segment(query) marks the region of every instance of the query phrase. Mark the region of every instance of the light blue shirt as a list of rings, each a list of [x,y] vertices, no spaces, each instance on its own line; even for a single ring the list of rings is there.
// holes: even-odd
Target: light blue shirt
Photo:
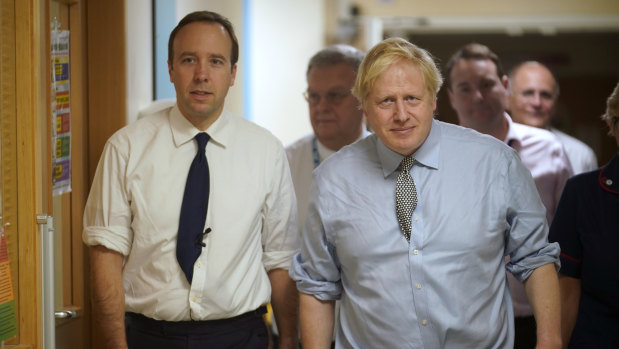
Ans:
[[[303,230],[301,252],[294,257],[290,272],[300,292],[325,300],[341,299],[340,317],[336,333],[336,348],[513,348],[513,310],[505,273],[506,268],[522,281],[536,268],[551,263],[558,265],[559,246],[548,243],[545,210],[528,169],[522,164],[514,150],[498,140],[468,129],[434,120],[428,138],[414,155],[416,161],[410,172],[416,184],[418,203],[412,217],[412,234],[409,244],[401,233],[395,213],[395,186],[402,156],[388,149],[375,134],[342,149],[324,162],[315,170],[308,211]],[[504,256],[512,258],[507,264]]]

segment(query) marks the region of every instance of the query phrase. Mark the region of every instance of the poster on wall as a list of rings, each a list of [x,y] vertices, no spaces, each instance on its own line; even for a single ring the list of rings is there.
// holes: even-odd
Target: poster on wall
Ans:
[[[8,251],[4,229],[0,226],[0,342],[17,335],[17,322],[15,306],[9,261]]]
[[[70,96],[69,57],[69,30],[51,30],[52,83],[52,170],[53,194],[58,195],[71,191],[71,129]]]

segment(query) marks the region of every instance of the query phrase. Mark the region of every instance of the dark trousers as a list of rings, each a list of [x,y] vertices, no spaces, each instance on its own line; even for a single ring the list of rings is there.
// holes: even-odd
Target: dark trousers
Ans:
[[[529,316],[525,317],[515,317],[515,334],[514,349],[534,349],[536,346],[536,338],[537,334],[536,329],[536,324],[535,320],[533,316]]]
[[[264,310],[262,306],[257,310],[228,319],[205,321],[186,321],[174,322],[155,320],[136,313],[126,313],[125,320],[128,348],[133,349],[204,349],[208,348],[253,349],[266,349],[268,345],[268,335],[265,323],[262,317]]]

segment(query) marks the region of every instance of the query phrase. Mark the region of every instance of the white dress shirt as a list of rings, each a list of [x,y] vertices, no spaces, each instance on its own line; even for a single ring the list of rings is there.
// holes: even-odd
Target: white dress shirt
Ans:
[[[556,137],[549,131],[513,122],[508,114],[504,114],[509,124],[509,129],[505,142],[517,151],[524,165],[530,170],[546,211],[547,223],[551,224],[553,218],[566,182],[573,174],[569,161],[562,145]],[[513,301],[515,317],[531,316],[533,313],[526,296],[524,285],[516,280],[509,272],[508,279]]]
[[[176,245],[180,211],[188,170],[197,150],[197,145],[193,138],[199,132],[174,106],[145,117],[115,133],[106,143],[85,209],[83,239],[87,245],[101,245],[126,255],[123,273],[126,309],[152,318],[171,321],[190,320],[206,320],[228,318],[253,310],[270,301],[271,289],[267,271],[277,268],[287,268],[298,247],[298,236],[296,203],[285,152],[280,142],[269,132],[243,119],[224,112],[206,131],[211,136],[205,150],[210,172],[210,196],[205,226],[213,229],[204,239],[205,246],[194,266],[193,283],[189,285],[176,259]]]
[[[580,173],[592,171],[598,168],[597,158],[593,150],[588,145],[574,137],[571,136],[552,127],[550,130],[562,144],[570,161],[574,174],[575,175]]]

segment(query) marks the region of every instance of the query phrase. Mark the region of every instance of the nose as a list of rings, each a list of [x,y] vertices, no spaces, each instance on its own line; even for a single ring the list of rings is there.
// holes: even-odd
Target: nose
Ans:
[[[408,115],[406,112],[403,101],[398,99],[395,103],[394,116],[394,120],[398,121],[399,122],[404,122],[408,119]]]
[[[532,97],[532,99],[531,101],[534,106],[537,107],[541,106],[541,97],[539,93],[535,93]]]
[[[195,70],[194,75],[194,79],[199,82],[204,82],[208,80],[209,74],[208,69],[208,65],[203,63],[199,63],[201,64],[197,64]]]
[[[480,101],[484,99],[484,97],[481,90],[479,89],[475,89],[473,92],[473,100],[478,101]]]
[[[318,110],[325,110],[331,107],[331,105],[327,100],[326,95],[320,95],[318,101],[319,102],[315,105]]]

